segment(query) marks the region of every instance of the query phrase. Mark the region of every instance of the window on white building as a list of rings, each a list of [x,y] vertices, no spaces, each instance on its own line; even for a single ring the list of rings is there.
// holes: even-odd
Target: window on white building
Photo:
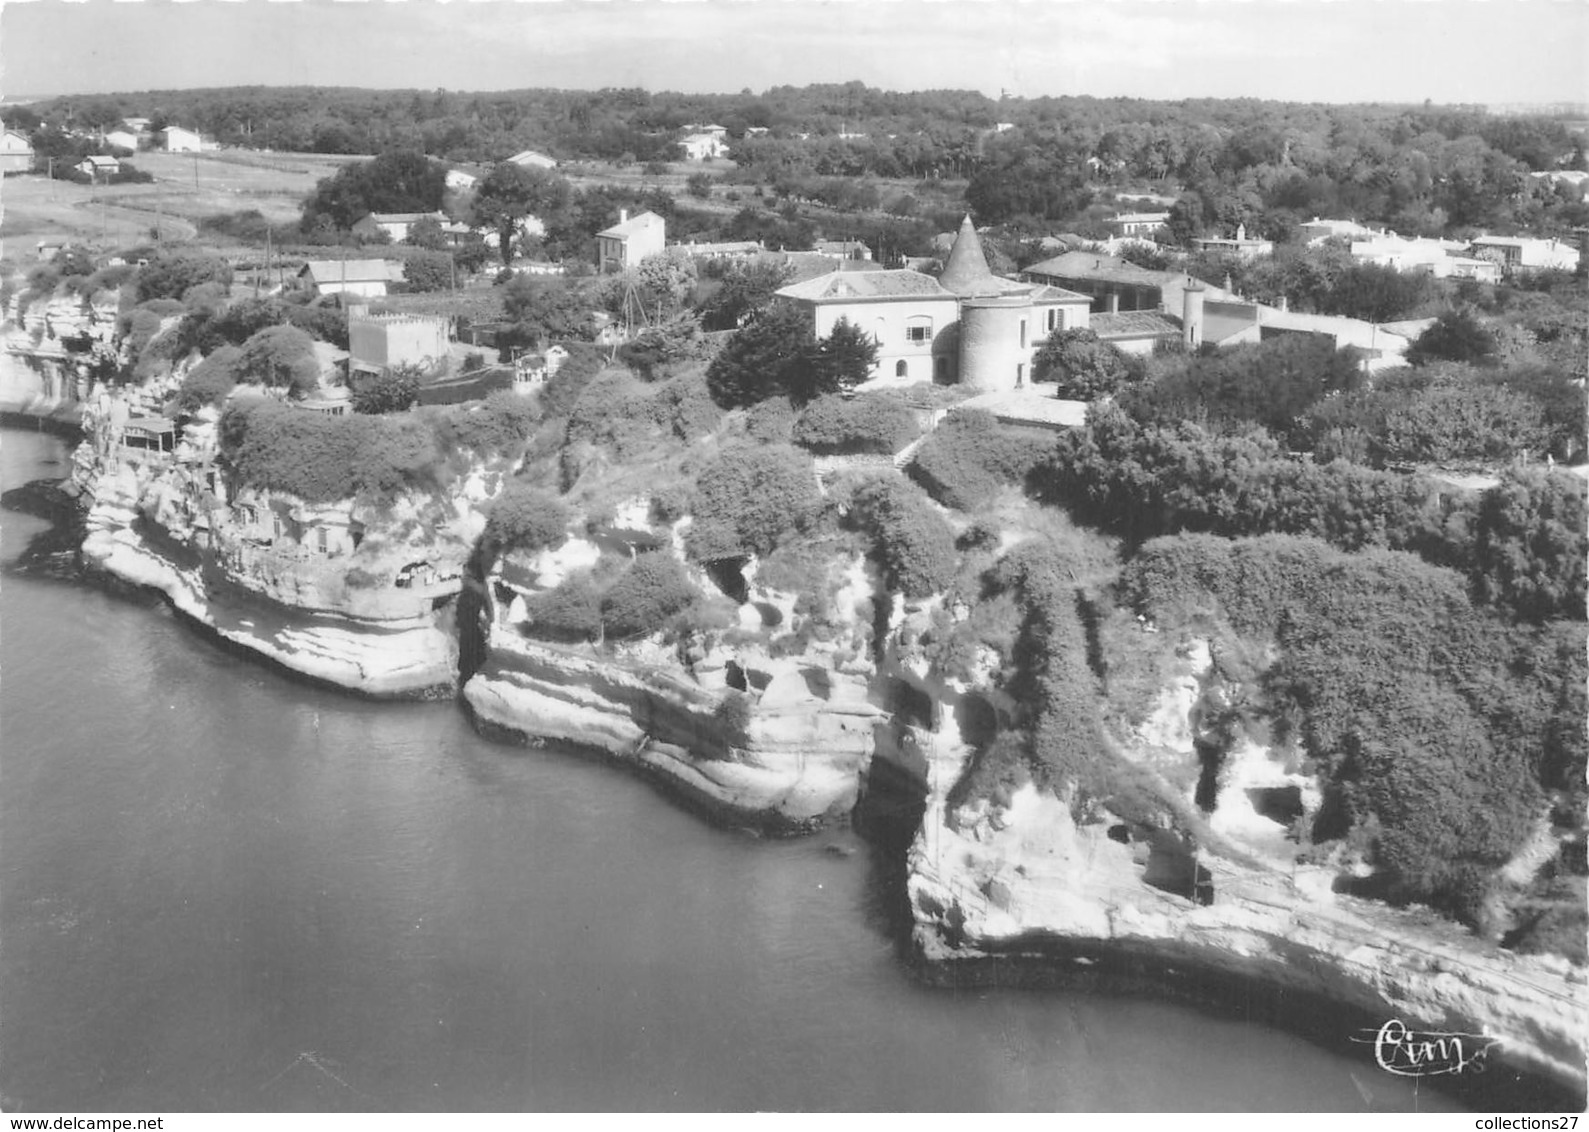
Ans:
[[[907,320],[905,331],[907,341],[914,344],[922,344],[930,342],[932,338],[932,319],[927,316],[913,316]]]

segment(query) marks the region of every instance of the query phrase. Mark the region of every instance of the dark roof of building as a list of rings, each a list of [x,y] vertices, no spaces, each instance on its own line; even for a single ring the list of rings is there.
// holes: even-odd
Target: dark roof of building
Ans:
[[[953,298],[952,294],[930,276],[912,270],[882,270],[878,271],[846,271],[832,272],[807,281],[787,286],[776,292],[781,297],[812,301],[874,298],[878,299],[911,297],[926,298]]]
[[[1145,269],[1120,258],[1084,251],[1072,251],[1031,265],[1024,269],[1024,274],[1125,283],[1147,286],[1162,286],[1165,277],[1175,274]]]
[[[1102,339],[1129,338],[1138,338],[1154,336],[1180,336],[1182,328],[1179,320],[1158,311],[1134,311],[1130,312],[1092,314],[1089,320],[1089,328]]]

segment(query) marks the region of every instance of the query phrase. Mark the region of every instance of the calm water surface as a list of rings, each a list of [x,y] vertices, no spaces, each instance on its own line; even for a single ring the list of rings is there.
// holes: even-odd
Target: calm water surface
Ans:
[[[941,991],[915,985],[897,961],[873,867],[854,834],[768,842],[712,828],[625,773],[568,754],[522,751],[482,741],[451,705],[377,705],[308,687],[218,650],[165,610],[81,587],[5,575],[0,581],[0,1090],[11,1110],[978,1109],[1361,1110],[1412,1110],[1416,1098],[1344,1045],[1340,1054],[1283,1033],[1136,998],[991,990]],[[67,473],[67,448],[56,439],[8,429],[0,445],[5,486]],[[0,551],[9,563],[43,523],[5,512]],[[847,859],[824,851],[834,842],[862,849]],[[1415,1102],[1424,1110],[1449,1104],[1426,1091]]]

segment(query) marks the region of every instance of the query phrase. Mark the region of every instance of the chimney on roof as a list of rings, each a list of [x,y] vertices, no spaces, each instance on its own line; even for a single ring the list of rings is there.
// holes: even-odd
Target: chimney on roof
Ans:
[[[1246,232],[1244,223],[1239,223],[1237,228],[1235,237],[1237,242],[1244,242],[1246,238]]]
[[[620,224],[627,222],[629,218],[628,209],[620,209]]]

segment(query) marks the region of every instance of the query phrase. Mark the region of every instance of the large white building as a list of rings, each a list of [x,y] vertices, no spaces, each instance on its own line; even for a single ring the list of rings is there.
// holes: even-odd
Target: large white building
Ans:
[[[1030,381],[1032,357],[1051,333],[1088,326],[1089,296],[1040,283],[1023,283],[993,275],[969,216],[963,222],[942,275],[938,279],[913,270],[837,271],[780,289],[778,295],[810,309],[816,336],[826,338],[841,319],[869,333],[879,348],[869,386],[903,385],[926,381],[961,384],[981,392],[1019,388]]]

